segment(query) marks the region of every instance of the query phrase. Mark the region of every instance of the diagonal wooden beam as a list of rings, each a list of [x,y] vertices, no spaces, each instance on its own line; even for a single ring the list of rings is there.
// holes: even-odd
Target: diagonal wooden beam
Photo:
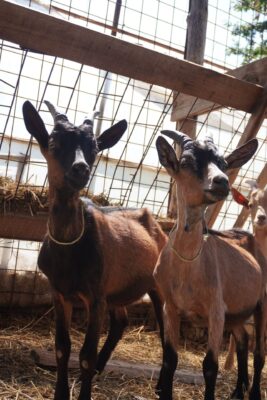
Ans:
[[[249,112],[253,109],[256,99],[262,96],[263,87],[252,84],[187,61],[177,59],[137,45],[132,44],[114,37],[106,35],[38,11],[5,1],[0,1],[0,8],[1,21],[0,28],[0,38],[19,44],[23,49],[30,49],[50,55],[60,57],[129,77],[205,99],[223,105]]]
[[[172,121],[179,121],[187,118],[189,119],[195,116],[201,115],[221,108],[220,104],[215,104],[212,102],[198,98],[196,101],[196,98],[192,96],[184,94],[180,94],[174,103],[171,117]],[[253,62],[246,65],[240,67],[234,70],[227,71],[227,74],[243,80],[263,86],[267,85],[267,57]]]
[[[248,208],[244,207],[242,207],[242,209],[234,224],[233,228],[242,228],[248,217],[250,213],[250,211]],[[263,189],[266,186],[267,182],[267,162],[257,179],[257,183],[259,188]]]
[[[267,106],[267,86],[264,91],[264,95],[262,97],[258,102],[254,112],[252,114],[247,124],[243,134],[240,139],[238,145],[239,146],[256,137],[264,119]],[[212,227],[221,209],[223,202],[219,202],[214,205],[209,207],[208,208],[206,214],[206,221],[208,226]],[[229,180],[231,186],[238,175],[239,169],[234,169],[229,171]]]

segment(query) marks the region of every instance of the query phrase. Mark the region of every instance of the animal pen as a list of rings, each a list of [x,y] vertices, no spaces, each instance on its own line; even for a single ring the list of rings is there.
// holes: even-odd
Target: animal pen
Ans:
[[[38,249],[45,234],[48,209],[47,168],[36,141],[28,137],[22,115],[22,104],[28,99],[36,106],[46,125],[52,129],[53,123],[43,100],[52,102],[73,121],[78,123],[94,110],[101,111],[96,120],[95,129],[97,135],[119,120],[126,119],[128,123],[127,131],[117,145],[99,155],[84,194],[100,205],[128,207],[148,207],[168,233],[175,219],[173,206],[175,195],[169,176],[159,163],[154,143],[162,128],[178,129],[198,138],[212,136],[222,153],[227,153],[256,136],[259,142],[258,150],[252,160],[239,170],[233,170],[230,175],[230,183],[245,194],[249,191],[246,180],[256,180],[262,189],[267,183],[266,161],[267,157],[266,91],[267,57],[241,66],[242,58],[226,54],[231,42],[230,25],[243,19],[250,23],[254,10],[247,16],[235,10],[233,0],[188,1],[180,2],[173,0],[83,0],[19,0],[14,2],[4,1],[0,3],[1,26],[0,85],[1,89],[0,114],[1,152],[0,158],[0,306],[3,311],[1,324],[3,331],[1,349],[2,366],[0,370],[0,399],[41,399],[52,398],[54,374],[28,363],[24,372],[23,365],[30,348],[49,349],[53,346],[47,324],[46,314],[50,315],[52,305],[47,281],[37,268]],[[155,399],[151,369],[148,376],[135,380],[108,371],[94,387],[94,399]],[[118,358],[128,361],[160,363],[160,350],[159,339],[150,332],[145,335],[141,328],[132,328],[126,336],[125,346],[118,350]],[[230,194],[225,202],[209,207],[206,214],[207,226],[218,229],[241,227],[252,231],[247,209],[235,204]],[[202,364],[192,350],[190,359],[187,352],[181,354],[181,367],[187,369],[190,380],[195,383],[202,383],[199,373]],[[200,399],[202,386],[191,387],[183,383],[175,389],[176,399]],[[41,308],[43,317],[32,320],[27,314],[16,325],[11,316],[28,309],[35,310]],[[219,385],[221,400],[229,396],[228,384],[233,378],[230,373]],[[74,337],[74,350],[78,348],[83,326],[79,321],[72,333]],[[143,312],[133,309],[133,317],[141,327],[145,325]],[[72,378],[74,394],[78,383],[78,373],[74,371]],[[16,371],[15,378],[10,377],[9,363]],[[187,382],[187,371],[180,378]],[[73,363],[77,368],[78,362],[74,358]],[[146,348],[153,349],[153,355]]]

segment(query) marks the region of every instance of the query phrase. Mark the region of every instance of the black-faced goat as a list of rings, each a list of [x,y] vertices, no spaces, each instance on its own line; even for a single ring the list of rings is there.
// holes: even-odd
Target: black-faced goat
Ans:
[[[176,226],[170,236],[169,241],[162,251],[155,269],[154,275],[164,300],[164,340],[163,363],[157,388],[161,400],[172,400],[173,375],[177,364],[177,348],[179,337],[180,318],[183,314],[192,320],[201,318],[208,326],[208,350],[203,362],[203,371],[205,382],[205,400],[215,400],[215,387],[218,369],[218,356],[225,323],[230,327],[238,342],[238,380],[231,398],[244,399],[244,391],[248,388],[247,363],[246,356],[243,351],[244,335],[243,322],[253,313],[256,320],[256,348],[254,357],[254,377],[249,396],[250,400],[260,400],[260,378],[265,359],[264,348],[264,331],[266,320],[266,312],[265,291],[261,269],[256,259],[247,251],[234,243],[215,234],[203,235],[204,213],[206,206],[226,198],[229,191],[229,181],[225,171],[229,168],[236,168],[248,161],[257,149],[257,140],[255,139],[240,147],[224,158],[219,155],[216,147],[210,138],[202,142],[192,140],[186,135],[172,131],[161,132],[176,141],[181,146],[181,154],[178,161],[175,151],[163,137],[158,137],[156,144],[160,161],[177,184],[177,199],[178,217]]]
[[[127,321],[125,306],[137,300],[147,292],[154,305],[161,332],[163,332],[161,300],[154,286],[153,271],[160,251],[166,242],[166,237],[158,224],[146,209],[131,211],[130,210],[104,213],[92,206],[91,202],[83,202],[79,196],[79,191],[87,184],[94,161],[98,152],[111,147],[119,140],[126,129],[127,125],[125,119],[114,125],[96,138],[93,133],[93,121],[87,118],[81,126],[75,126],[69,122],[66,116],[57,112],[53,106],[47,102],[48,107],[54,118],[55,126],[49,136],[41,117],[29,101],[23,104],[23,115],[27,130],[35,137],[48,164],[49,196],[49,204],[48,233],[44,240],[38,259],[38,265],[48,278],[53,292],[56,318],[56,333],[55,340],[57,367],[57,379],[54,400],[69,400],[68,371],[68,362],[71,346],[69,332],[73,303],[79,298],[87,309],[88,321],[85,339],[80,353],[81,385],[79,400],[89,400],[91,396],[91,381],[96,371],[102,371],[112,351],[121,337]],[[97,358],[97,347],[101,325],[106,304],[110,314],[110,330],[105,343]]]

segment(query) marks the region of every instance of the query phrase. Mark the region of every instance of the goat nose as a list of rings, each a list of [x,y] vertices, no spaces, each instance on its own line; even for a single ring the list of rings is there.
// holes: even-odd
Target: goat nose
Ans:
[[[87,164],[83,162],[77,162],[73,164],[72,167],[73,172],[81,175],[87,175],[89,172],[89,168],[88,164]]]
[[[220,174],[218,175],[213,178],[213,182],[214,184],[226,187],[230,186],[229,185],[229,181],[225,174]]]
[[[259,214],[257,217],[258,221],[260,222],[264,222],[266,219],[266,215],[264,214]]]

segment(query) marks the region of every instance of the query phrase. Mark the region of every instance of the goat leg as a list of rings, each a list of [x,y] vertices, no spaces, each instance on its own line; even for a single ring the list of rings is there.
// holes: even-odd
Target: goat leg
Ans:
[[[260,385],[262,369],[263,369],[265,362],[265,337],[267,317],[267,298],[265,297],[264,301],[256,307],[254,314],[255,328],[255,338],[254,363],[254,372],[253,381],[249,395],[249,400],[261,400]]]
[[[89,400],[91,397],[91,387],[92,379],[96,372],[97,354],[97,349],[99,338],[100,331],[105,310],[105,302],[102,300],[96,300],[89,303],[89,318],[84,342],[80,352],[81,385],[81,388],[78,400]]]
[[[156,388],[156,392],[159,396],[159,400],[172,400],[173,379],[174,375],[177,365],[178,359],[177,350],[179,338],[180,328],[180,317],[178,313],[177,309],[174,304],[168,303],[166,302],[164,306],[164,319],[165,325],[163,353],[163,360],[159,378]]]
[[[231,396],[232,399],[240,399],[240,400],[244,399],[245,393],[248,389],[249,385],[248,368],[248,335],[243,325],[233,328],[233,335],[236,342],[237,366],[238,364],[238,377],[236,387]]]
[[[154,310],[156,317],[157,322],[159,327],[160,335],[162,347],[164,346],[164,333],[163,314],[163,303],[158,291],[154,289],[152,289],[148,294],[150,298],[153,305]]]
[[[215,400],[215,388],[218,370],[218,357],[220,346],[222,341],[224,325],[225,317],[223,304],[220,303],[220,301],[214,301],[211,305],[209,313],[208,336],[208,350],[205,357],[203,361],[203,372],[205,383],[205,391],[204,400]]]
[[[70,395],[69,391],[68,380],[68,362],[70,354],[71,348],[71,343],[69,335],[69,328],[71,320],[72,310],[72,304],[64,299],[62,295],[58,293],[54,295],[54,299],[56,322],[55,347],[56,352],[57,370],[57,377],[55,393],[54,398],[56,400],[68,400]]]
[[[124,331],[128,324],[127,311],[125,307],[117,307],[114,309],[109,310],[110,322],[110,326],[108,335],[106,340],[103,346],[98,355],[97,363],[96,368],[96,372],[100,374],[104,370],[105,366],[117,344],[122,337]]]

